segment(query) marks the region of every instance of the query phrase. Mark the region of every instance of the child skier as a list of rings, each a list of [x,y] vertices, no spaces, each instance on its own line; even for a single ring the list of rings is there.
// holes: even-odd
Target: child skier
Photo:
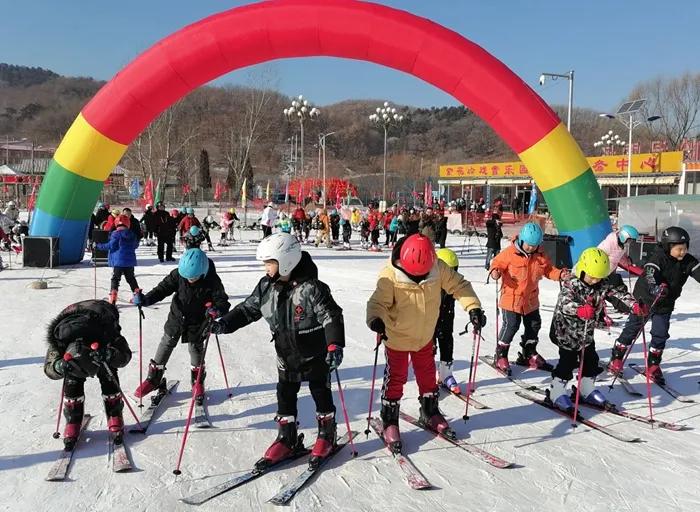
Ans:
[[[362,215],[360,222],[360,228],[361,248],[366,249],[370,249],[370,243],[369,239],[370,235],[370,222],[366,215]]]
[[[197,249],[201,248],[201,244],[206,240],[205,232],[198,226],[193,225],[183,239],[186,249],[197,248]]]
[[[700,262],[688,252],[690,237],[687,231],[680,227],[674,226],[663,230],[660,244],[644,265],[644,275],[637,280],[634,289],[634,298],[651,308],[651,340],[647,360],[649,375],[651,379],[661,384],[666,383],[660,367],[663,351],[668,340],[671,314],[689,276],[700,282]],[[645,321],[645,315],[634,314],[629,316],[627,322],[613,348],[612,355],[608,370],[613,373],[623,372],[622,362],[628,348],[639,333]]]
[[[635,227],[628,225],[624,225],[616,232],[612,232],[602,241],[598,244],[598,248],[604,251],[608,255],[610,262],[610,268],[607,280],[615,286],[622,286],[626,288],[621,275],[616,272],[618,267],[628,271],[631,275],[640,276],[643,274],[643,270],[632,262],[627,252],[631,242],[639,237],[639,233]],[[601,312],[601,316],[598,320],[598,324],[610,326],[612,322],[606,314],[604,307]],[[614,304],[614,298],[610,297],[605,299]]]
[[[599,373],[598,364],[599,358],[596,352],[594,338],[595,318],[604,305],[606,296],[613,295],[616,299],[619,310],[626,312],[633,311],[635,315],[645,314],[646,306],[638,305],[632,296],[622,287],[615,287],[606,280],[609,270],[609,260],[607,254],[600,249],[593,247],[583,251],[575,267],[575,276],[568,275],[562,278],[561,286],[550,329],[550,340],[559,347],[559,360],[552,372],[552,380],[548,396],[554,406],[567,412],[573,411],[574,406],[571,400],[568,384],[573,377],[573,370],[579,367],[583,348],[583,365],[579,392],[582,400],[599,405],[604,405],[606,400],[600,391],[595,390],[595,378]]]
[[[64,432],[64,445],[66,450],[72,450],[80,432],[84,411],[84,384],[88,377],[97,377],[100,383],[109,431],[120,437],[123,431],[123,398],[119,391],[117,369],[127,365],[132,355],[126,340],[121,334],[121,328],[119,324],[119,313],[116,307],[103,300],[85,300],[68,306],[50,322],[47,331],[48,349],[44,365],[44,373],[52,380],[64,379],[64,396],[63,411],[66,421]],[[108,366],[115,380],[112,379],[103,364]],[[95,350],[90,346],[96,341],[100,347]]]
[[[435,330],[434,337],[434,355],[439,348],[440,359],[438,365],[438,383],[443,387],[456,394],[461,394],[461,389],[452,373],[454,340],[453,336],[455,300],[453,295],[441,290],[441,296],[440,311]],[[442,261],[456,272],[458,271],[459,261],[458,257],[454,251],[446,248],[440,248],[436,254],[438,259]]]
[[[346,250],[351,250],[350,241],[352,233],[352,228],[350,219],[345,218],[341,218],[340,222],[341,224],[343,241],[342,248]]]
[[[130,218],[125,215],[120,215],[115,222],[116,229],[111,233],[109,242],[95,244],[99,250],[108,251],[108,264],[113,268],[113,272],[111,280],[111,288],[109,300],[111,304],[116,304],[118,295],[119,284],[123,274],[133,293],[139,289],[134,273],[134,268],[137,264],[136,253],[139,242],[134,233],[130,228]]]
[[[433,337],[439,315],[441,300],[441,290],[454,297],[469,314],[469,323],[479,330],[486,322],[480,303],[469,282],[442,261],[436,258],[433,242],[423,235],[415,234],[400,239],[393,250],[389,262],[380,273],[376,289],[368,301],[366,318],[369,328],[384,338],[386,361],[382,397],[381,417],[384,428],[384,440],[393,452],[400,452],[401,444],[398,424],[400,401],[408,374],[408,365],[410,356],[419,391],[420,420],[429,428],[449,436],[455,436],[438,407],[438,389],[433,352]]]
[[[194,387],[200,364],[204,363],[201,358],[206,326],[210,318],[215,318],[229,310],[230,304],[214,264],[201,249],[192,248],[185,251],[179,261],[178,268],[173,270],[152,290],[145,295],[140,291],[134,294],[134,305],[146,307],[154,304],[173,294],[169,315],[164,327],[164,334],[154,356],[150,361],[148,375],[134,393],[137,398],[143,397],[156,389],[162,380],[167,363],[180,338],[189,345],[191,369],[191,382]],[[204,398],[204,380],[207,372],[203,366],[198,389],[193,390],[196,399],[200,404]]]
[[[502,278],[499,306],[501,310],[503,323],[497,342],[494,360],[497,368],[510,376],[511,371],[507,353],[513,338],[523,321],[525,331],[520,344],[522,351],[518,353],[517,364],[550,371],[552,367],[537,352],[538,335],[541,325],[538,282],[544,277],[556,281],[560,280],[563,270],[555,267],[541,249],[543,233],[539,225],[534,223],[526,223],[521,229],[513,244],[497,255],[491,262],[490,276],[495,279]]]
[[[264,262],[266,273],[249,297],[215,323],[212,332],[219,334],[231,333],[264,317],[270,326],[277,356],[278,381],[277,388],[277,413],[274,420],[278,423],[278,436],[258,463],[260,468],[290,457],[298,448],[297,423],[297,395],[302,381],[308,381],[311,394],[315,403],[318,426],[318,436],[311,453],[310,464],[314,465],[329,455],[336,444],[335,408],[330,386],[330,373],[341,364],[345,342],[342,310],[335,302],[327,285],[318,279],[318,271],[309,254],[302,250],[299,242],[292,234],[276,233],[262,240],[257,248],[256,259]]]
[[[493,213],[490,219],[485,223],[487,231],[487,241],[486,246],[487,250],[485,264],[486,270],[489,270],[492,258],[499,254],[501,250],[501,240],[503,236],[500,219],[500,215],[497,213]]]

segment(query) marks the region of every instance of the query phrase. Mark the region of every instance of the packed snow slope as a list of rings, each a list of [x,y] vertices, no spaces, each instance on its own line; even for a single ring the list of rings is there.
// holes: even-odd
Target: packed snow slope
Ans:
[[[62,448],[62,441],[53,439],[61,383],[44,377],[45,333],[47,322],[69,303],[108,295],[111,268],[93,268],[89,263],[58,269],[18,269],[16,263],[0,274],[0,383],[0,510],[25,511],[89,510],[170,511],[193,509],[178,500],[247,471],[276,436],[275,356],[269,329],[263,320],[220,339],[234,398],[228,399],[215,345],[208,355],[208,409],[215,429],[191,430],[179,478],[173,475],[189,405],[189,359],[186,348],[179,344],[167,366],[166,377],[182,382],[146,435],[128,434],[127,441],[136,469],[130,473],[114,474],[108,460],[106,426],[98,383],[90,378],[86,385],[86,411],[96,416],[77,452],[67,482],[47,482],[43,479]],[[584,426],[573,430],[569,420],[515,395],[517,387],[484,364],[478,365],[476,398],[492,408],[485,410],[470,409],[470,420],[463,422],[463,401],[445,395],[440,406],[459,436],[500,457],[517,463],[513,469],[497,469],[409,424],[401,423],[405,451],[435,487],[431,490],[411,491],[399,468],[374,434],[356,439],[359,456],[354,460],[346,448],[291,503],[292,510],[501,511],[699,510],[700,407],[676,401],[655,385],[651,387],[655,418],[687,424],[692,429],[676,433],[584,408],[582,414],[619,432],[642,438],[644,443],[623,443]],[[332,250],[310,246],[308,250],[344,312],[347,344],[340,373],[353,430],[365,430],[372,370],[374,337],[365,324],[365,306],[389,253]],[[698,387],[700,352],[700,286],[691,279],[676,307],[662,367],[670,384],[689,396],[700,400]],[[255,261],[255,242],[239,242],[211,253],[233,305],[246,297],[263,274],[262,265]],[[269,474],[200,506],[199,510],[273,510],[266,500],[303,468],[303,460]],[[482,255],[474,239],[461,256],[460,271],[472,282],[488,317],[481,354],[494,353],[496,283],[487,284]],[[123,331],[135,354],[129,366],[119,372],[124,391],[131,396],[139,379],[138,316],[126,284],[122,282],[119,304]],[[143,328],[143,360],[146,365],[160,339],[169,307],[169,300],[145,309]],[[541,285],[543,327],[538,350],[555,364],[558,350],[548,339],[549,325],[559,286],[545,279]],[[152,247],[140,247],[137,279],[144,290],[151,290],[174,266],[159,263]],[[471,335],[459,336],[468,317],[457,310],[455,322],[456,377],[466,382],[472,343]],[[305,385],[299,397],[300,427],[309,441],[315,438],[314,405]],[[633,399],[618,384],[613,391],[600,384],[609,399],[640,415],[648,414],[647,398]],[[620,318],[610,332],[596,331],[597,348],[604,361],[623,322]],[[410,376],[401,409],[418,415],[417,387]],[[547,384],[548,374],[515,367],[513,372],[531,384]],[[627,373],[637,390],[646,393],[645,381],[628,368]],[[27,285],[43,276],[48,282],[48,290],[34,290]],[[463,248],[463,237],[450,236],[447,244],[458,251]],[[629,360],[643,365],[639,342]],[[338,396],[334,393],[339,410],[339,433],[345,432]],[[380,379],[372,408],[378,415]],[[377,376],[381,378],[384,360],[380,354]],[[129,426],[134,422],[125,408],[124,418]],[[258,232],[246,232],[247,238],[258,238]],[[518,336],[510,353],[515,358]]]

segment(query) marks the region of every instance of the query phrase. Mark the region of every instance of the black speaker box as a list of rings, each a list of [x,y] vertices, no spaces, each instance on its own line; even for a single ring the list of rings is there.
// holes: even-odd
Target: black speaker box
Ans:
[[[55,237],[42,237],[26,236],[23,240],[23,265],[26,267],[52,268],[59,265],[59,238]]]
[[[569,245],[571,240],[569,236],[545,235],[543,241],[543,251],[550,259],[555,267],[572,269],[572,264]]]
[[[108,259],[108,251],[103,251],[93,247],[92,258],[95,265],[107,265]],[[93,229],[92,236],[93,244],[104,243],[109,242],[110,232],[105,230]]]

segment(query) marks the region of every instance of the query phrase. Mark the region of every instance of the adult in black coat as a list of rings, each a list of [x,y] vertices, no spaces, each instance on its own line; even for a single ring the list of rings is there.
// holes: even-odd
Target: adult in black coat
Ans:
[[[487,250],[485,264],[486,271],[490,269],[490,260],[499,253],[501,249],[501,239],[503,238],[502,227],[502,223],[500,220],[500,215],[496,213],[493,213],[490,219],[485,222],[487,233],[487,241],[486,246]]]

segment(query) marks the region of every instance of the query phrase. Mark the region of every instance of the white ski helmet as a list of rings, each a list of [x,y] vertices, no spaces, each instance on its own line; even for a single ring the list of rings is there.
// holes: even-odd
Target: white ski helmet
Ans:
[[[296,237],[288,233],[275,233],[265,238],[259,243],[256,253],[257,261],[276,260],[279,266],[278,273],[282,276],[289,276],[301,259],[301,246]]]

